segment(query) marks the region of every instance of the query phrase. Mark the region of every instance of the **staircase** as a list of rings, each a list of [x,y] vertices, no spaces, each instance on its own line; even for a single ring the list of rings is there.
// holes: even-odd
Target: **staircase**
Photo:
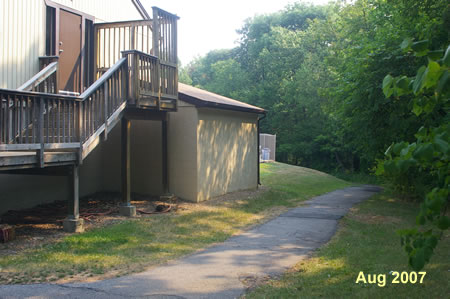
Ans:
[[[56,73],[58,69],[57,57],[51,57],[40,72],[16,90],[0,89],[0,171],[15,169],[68,165],[76,163],[81,164],[99,142],[101,136],[106,139],[109,132],[122,118],[126,108],[142,109],[160,111],[176,111],[178,92],[176,30],[177,17],[158,8],[153,7],[153,20],[148,20],[95,24],[96,58],[93,77],[99,78],[78,97],[50,92],[56,92]],[[114,64],[109,63],[112,59],[116,59]]]
[[[129,148],[130,118],[163,120],[163,130],[167,130],[166,117],[168,111],[176,111],[178,94],[176,27],[177,17],[158,8],[153,7],[153,20],[94,24],[96,51],[92,77],[98,79],[80,95],[75,96],[56,93],[58,64],[57,57],[51,57],[43,64],[40,72],[16,90],[0,89],[0,173],[24,173],[53,174],[58,169],[70,176],[73,183],[69,203],[69,216],[65,225],[66,231],[78,231],[81,221],[78,214],[78,167],[83,161],[122,119],[122,177],[123,204],[121,210],[127,215],[132,215],[130,207]],[[163,180],[167,186],[167,161],[163,161]],[[163,136],[162,145],[167,148],[167,131]],[[163,159],[167,159],[167,154],[163,152]],[[114,64],[109,62],[115,58]]]

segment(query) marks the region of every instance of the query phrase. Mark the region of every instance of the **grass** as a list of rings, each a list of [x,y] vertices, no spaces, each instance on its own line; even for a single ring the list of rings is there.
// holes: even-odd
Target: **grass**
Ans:
[[[83,281],[91,279],[119,276],[132,272],[141,271],[150,266],[157,265],[190,253],[217,242],[222,242],[242,229],[279,214],[290,207],[297,206],[303,201],[317,195],[348,186],[347,182],[314,170],[277,163],[262,164],[261,178],[263,185],[268,187],[268,191],[255,193],[255,195],[231,200],[216,200],[195,205],[190,209],[181,209],[177,212],[136,219],[131,219],[106,227],[67,237],[56,243],[47,245],[11,256],[0,256],[0,283],[8,284],[44,282]]]
[[[415,217],[418,208],[417,204],[402,201],[388,194],[384,193],[375,196],[354,208],[345,218],[341,220],[338,232],[328,244],[317,251],[310,259],[300,262],[279,280],[273,280],[255,289],[244,297],[249,298],[315,298],[319,297],[332,298],[447,298],[450,293],[450,235],[448,231],[438,246],[430,262],[423,271],[427,272],[422,284],[392,284],[393,276],[389,275],[390,271],[412,271],[407,265],[407,257],[400,245],[399,237],[395,233],[396,229],[414,226]],[[386,287],[381,287],[376,284],[355,283],[360,271],[369,274],[386,274]]]
[[[338,178],[346,181],[351,182],[362,184],[366,184],[381,185],[383,184],[382,178],[378,177],[373,174],[359,172],[337,171],[330,174]]]

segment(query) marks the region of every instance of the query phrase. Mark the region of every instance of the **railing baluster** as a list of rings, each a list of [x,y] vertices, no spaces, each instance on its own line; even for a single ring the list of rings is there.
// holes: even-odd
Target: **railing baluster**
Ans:
[[[38,158],[38,163],[41,168],[44,166],[44,98],[40,96],[39,101],[39,114],[38,127],[39,125],[38,139],[40,144],[40,148],[37,152]]]
[[[71,118],[71,114],[74,123],[76,119],[75,116],[75,109],[76,108],[72,107],[72,103],[68,103],[68,119],[67,123],[68,135],[68,142],[72,142],[73,140],[72,138],[73,130],[71,130],[72,125]],[[73,114],[72,116],[71,110],[73,110]],[[72,108],[74,109],[71,109]],[[74,127],[75,129],[75,126]]]
[[[61,138],[63,143],[67,142],[66,141],[66,108],[65,110],[66,105],[65,101],[62,101],[61,105],[62,111],[62,134]]]
[[[6,104],[6,117],[5,115],[7,131],[6,132],[6,138],[5,143],[8,144],[9,144],[11,133],[10,133],[12,129],[11,120],[10,100],[10,97],[8,94]]]

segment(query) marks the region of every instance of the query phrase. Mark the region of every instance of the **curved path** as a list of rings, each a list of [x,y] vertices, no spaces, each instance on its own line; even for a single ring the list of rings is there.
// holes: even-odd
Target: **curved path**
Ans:
[[[381,189],[374,186],[360,186],[342,189],[308,200],[303,206],[292,209],[276,218],[251,230],[233,237],[222,243],[162,266],[150,269],[144,272],[118,278],[88,283],[66,284],[62,285],[50,284],[22,285],[0,286],[0,298],[150,298],[236,298],[243,294],[248,286],[255,282],[281,274],[301,260],[307,257],[307,254],[324,244],[334,235],[339,219],[346,214],[353,205],[368,198]]]

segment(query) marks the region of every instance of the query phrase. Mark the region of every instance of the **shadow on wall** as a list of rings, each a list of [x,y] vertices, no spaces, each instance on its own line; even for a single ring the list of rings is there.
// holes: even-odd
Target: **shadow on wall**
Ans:
[[[68,176],[21,175],[11,174],[0,174],[0,215],[11,209],[18,209],[29,208],[39,204],[48,203],[59,200],[67,200],[69,196]],[[84,161],[80,169],[80,196],[85,196],[102,190],[101,173],[101,143]]]
[[[257,187],[257,132],[256,117],[254,114],[234,112],[219,112],[208,110],[199,114],[198,135],[198,201],[204,200],[230,192],[240,190],[251,189]]]
[[[131,125],[131,188],[132,192],[149,195],[162,195],[162,156],[161,133],[161,121],[138,121],[132,120]],[[121,125],[119,122],[113,129],[109,135],[107,141],[103,143],[102,154],[102,166],[101,173],[102,187],[104,191],[121,192]]]

